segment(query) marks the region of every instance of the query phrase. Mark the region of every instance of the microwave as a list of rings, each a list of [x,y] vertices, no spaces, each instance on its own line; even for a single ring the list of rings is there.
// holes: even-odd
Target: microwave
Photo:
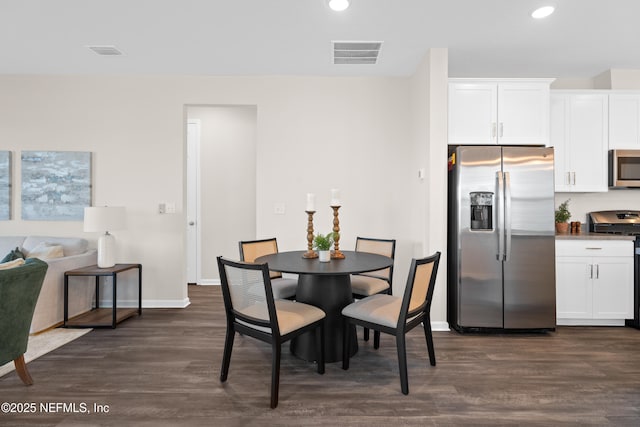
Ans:
[[[609,150],[609,180],[608,178],[609,187],[616,188],[635,187],[640,188],[640,150]]]

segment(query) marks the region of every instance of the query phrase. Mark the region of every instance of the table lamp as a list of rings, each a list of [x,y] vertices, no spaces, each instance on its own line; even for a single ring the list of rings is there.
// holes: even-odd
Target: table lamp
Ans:
[[[84,232],[105,232],[98,238],[98,257],[97,264],[99,268],[109,268],[115,266],[115,237],[108,231],[120,230],[125,228],[125,207],[84,207]]]

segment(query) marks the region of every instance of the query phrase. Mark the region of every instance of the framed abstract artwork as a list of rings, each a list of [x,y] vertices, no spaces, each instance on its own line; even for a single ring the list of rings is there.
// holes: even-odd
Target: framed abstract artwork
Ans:
[[[83,221],[84,207],[91,206],[91,152],[43,151],[23,151],[21,167],[22,171],[22,220],[31,220]]]
[[[12,197],[11,186],[12,185],[11,180],[12,176],[11,151],[0,151],[0,220],[11,220],[11,201]]]

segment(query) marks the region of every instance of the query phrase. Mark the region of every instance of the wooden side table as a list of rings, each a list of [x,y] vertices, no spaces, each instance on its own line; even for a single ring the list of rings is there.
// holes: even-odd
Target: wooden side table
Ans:
[[[68,271],[64,273],[64,319],[63,327],[70,328],[90,327],[94,328],[107,327],[116,328],[116,324],[136,314],[142,315],[142,300],[141,296],[142,284],[142,268],[141,264],[118,264],[109,268],[100,268],[95,265],[80,268]],[[96,308],[86,313],[81,314],[70,319],[68,317],[69,276],[95,276]],[[117,274],[134,269],[138,269],[138,308],[117,308]],[[100,308],[99,303],[99,291],[100,277],[112,277],[113,293],[112,308]]]

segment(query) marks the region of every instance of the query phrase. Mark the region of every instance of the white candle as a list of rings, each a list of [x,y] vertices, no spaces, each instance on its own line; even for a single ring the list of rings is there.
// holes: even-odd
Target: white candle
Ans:
[[[331,199],[330,206],[341,206],[340,194],[340,190],[338,189],[331,189]]]
[[[311,193],[307,193],[306,211],[315,211],[315,194]]]

